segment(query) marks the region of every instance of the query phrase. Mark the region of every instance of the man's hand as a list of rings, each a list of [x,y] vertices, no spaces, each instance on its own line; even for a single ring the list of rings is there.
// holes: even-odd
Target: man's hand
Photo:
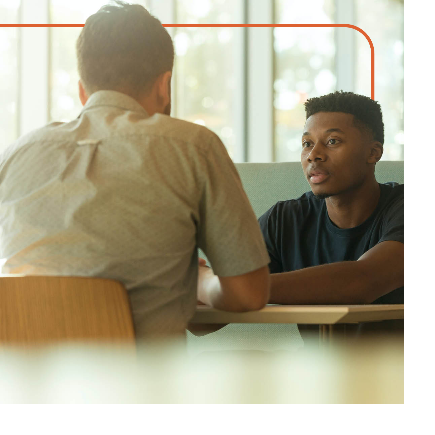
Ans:
[[[214,281],[218,281],[218,277],[215,275],[210,267],[206,266],[206,261],[200,257],[199,260],[198,277],[197,292],[198,304],[203,305],[207,305],[206,301],[204,296],[205,288],[210,285],[210,283]]]
[[[201,325],[189,323],[189,324],[187,329],[192,333],[197,336],[201,336],[209,334],[215,332],[220,329],[227,325],[225,324],[220,325],[218,324],[199,324]],[[199,265],[198,276],[198,291],[201,284],[203,286],[203,281],[207,279],[207,277],[215,276],[212,271],[213,270],[206,265],[206,260],[199,258],[198,261]],[[197,302],[198,305],[207,305],[198,299]]]
[[[202,258],[199,257],[198,260],[199,267],[198,274],[198,282],[197,289],[199,289],[200,283],[200,276],[204,275],[203,274],[203,272],[201,269],[205,268],[211,270],[206,264],[206,260]],[[198,299],[197,302],[198,305],[207,305]],[[198,290],[197,293],[199,293]]]

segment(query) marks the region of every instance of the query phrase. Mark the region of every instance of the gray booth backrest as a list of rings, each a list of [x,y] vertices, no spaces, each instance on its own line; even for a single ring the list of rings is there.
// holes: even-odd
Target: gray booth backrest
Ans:
[[[237,163],[236,167],[240,175],[243,185],[257,217],[258,217],[266,211],[278,201],[298,198],[305,192],[309,191],[310,187],[303,173],[300,162],[287,162],[285,163]],[[378,182],[383,183],[393,181],[403,184],[404,180],[404,161],[386,161],[380,162],[376,165],[376,177]]]

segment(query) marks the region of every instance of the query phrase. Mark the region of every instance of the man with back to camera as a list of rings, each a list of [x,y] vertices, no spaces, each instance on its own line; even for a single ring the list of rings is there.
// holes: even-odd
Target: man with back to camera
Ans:
[[[305,103],[306,122],[302,139],[301,164],[312,190],[299,198],[278,202],[260,217],[259,221],[270,257],[271,287],[270,303],[294,305],[325,304],[383,304],[404,303],[404,186],[396,183],[379,184],[375,178],[375,166],[383,154],[384,130],[381,108],[378,103],[369,98],[349,92],[336,92],[317,98],[310,99]],[[201,267],[199,287],[211,277],[211,271]],[[386,327],[399,324],[386,322]],[[367,324],[363,329],[368,330],[371,325]]]
[[[183,335],[189,319],[193,316],[197,301],[198,246],[206,253],[218,276],[199,295],[202,301],[216,308],[231,311],[248,311],[262,308],[269,298],[269,259],[260,230],[235,168],[219,138],[205,127],[170,117],[171,90],[170,85],[174,56],[172,40],[160,22],[141,6],[118,2],[105,6],[88,18],[77,42],[80,99],[84,107],[78,118],[70,123],[54,123],[25,135],[8,147],[0,158],[0,258],[6,258],[2,273],[105,277],[122,281],[128,290],[137,338],[148,338]]]

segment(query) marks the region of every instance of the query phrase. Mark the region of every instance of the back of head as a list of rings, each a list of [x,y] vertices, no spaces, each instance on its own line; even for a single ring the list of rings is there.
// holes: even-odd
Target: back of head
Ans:
[[[364,129],[368,129],[372,134],[374,140],[383,144],[384,142],[384,126],[382,118],[382,112],[379,103],[368,97],[350,92],[338,91],[319,97],[311,98],[305,103],[306,119],[319,112],[339,112],[353,115],[356,125]]]
[[[78,69],[82,84],[88,95],[99,90],[113,90],[125,93],[135,98],[146,94],[150,89],[159,75],[168,71],[172,71],[174,59],[174,50],[172,41],[170,36],[159,20],[150,14],[142,5],[130,4],[120,1],[114,1],[113,4],[103,6],[94,14],[88,18],[77,42]]]

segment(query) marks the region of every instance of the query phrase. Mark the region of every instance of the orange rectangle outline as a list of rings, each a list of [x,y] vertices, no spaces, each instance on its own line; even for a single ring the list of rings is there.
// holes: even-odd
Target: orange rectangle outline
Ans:
[[[374,46],[368,34],[359,27],[349,24],[162,24],[163,27],[183,27],[187,28],[214,27],[243,27],[241,28],[250,27],[262,28],[279,27],[316,27],[325,28],[330,27],[335,28],[350,28],[359,32],[364,35],[368,42],[371,50],[371,99],[374,100],[374,91],[375,87],[374,80],[374,65],[375,59],[374,50]],[[0,24],[0,27],[84,27],[84,24]]]

